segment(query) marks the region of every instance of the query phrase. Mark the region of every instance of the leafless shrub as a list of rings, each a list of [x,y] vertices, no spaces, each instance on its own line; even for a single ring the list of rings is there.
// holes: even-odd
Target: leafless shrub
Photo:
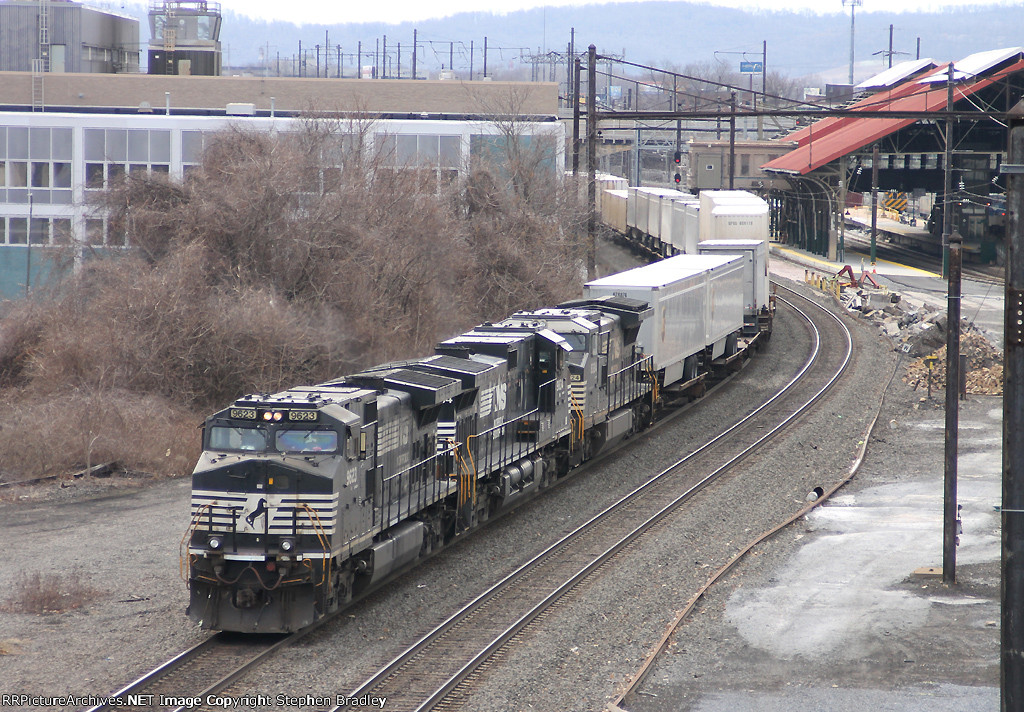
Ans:
[[[5,394],[9,414],[0,428],[0,470],[31,476],[53,473],[76,472],[103,462],[117,462],[123,469],[161,475],[180,475],[188,472],[199,455],[197,429],[202,420],[194,413],[160,396],[134,393],[118,389],[102,390],[70,389],[58,396],[42,397],[31,390]]]
[[[86,463],[117,460],[123,467],[165,474],[185,472],[198,453],[195,427],[206,412],[246,393],[275,391],[299,383],[317,383],[379,362],[428,354],[436,342],[484,320],[500,318],[517,309],[552,304],[579,293],[582,215],[574,192],[563,189],[551,164],[554,142],[529,138],[511,114],[505,113],[491,160],[479,160],[469,181],[450,181],[430,170],[399,166],[377,140],[372,120],[321,116],[296,133],[276,135],[229,130],[208,141],[203,165],[179,183],[165,177],[129,175],[106,192],[96,207],[107,214],[110,231],[123,233],[133,250],[114,259],[92,259],[54,295],[11,306],[0,326],[0,396],[17,412],[0,426],[0,469],[28,477],[83,468]]]
[[[23,573],[15,579],[14,590],[4,604],[5,610],[16,612],[37,614],[56,613],[79,608],[94,599],[99,593],[88,581],[80,571],[74,571],[62,576],[58,574]]]

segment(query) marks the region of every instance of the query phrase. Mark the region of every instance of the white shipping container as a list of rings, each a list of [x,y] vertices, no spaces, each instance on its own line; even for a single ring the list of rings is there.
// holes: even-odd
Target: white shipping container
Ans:
[[[602,202],[602,218],[607,225],[621,234],[627,234],[627,222],[628,190],[605,190]]]
[[[627,218],[627,226],[645,235],[646,221],[646,211],[647,205],[646,198],[641,192],[642,188],[632,187],[628,187]]]
[[[747,315],[756,315],[768,304],[770,291],[769,262],[769,254],[767,240],[710,240],[700,242],[698,248],[699,254],[722,254],[741,255],[744,259],[744,309]]]
[[[700,192],[700,240],[729,239],[768,239],[768,204],[761,198],[747,191],[719,191],[710,190]]]
[[[724,352],[728,335],[742,328],[742,259],[736,256],[680,255],[645,266],[590,282],[585,285],[585,296],[592,297],[609,295],[629,297],[647,302],[652,307],[653,315],[643,321],[638,337],[638,344],[653,358],[655,370],[664,371],[663,384],[669,385],[683,378],[686,359],[701,353],[706,346],[712,346],[716,357]]]
[[[642,203],[646,206],[640,209],[636,216],[636,222],[630,224],[642,233],[655,238],[654,242],[667,242],[664,238],[662,230],[663,211],[670,209],[673,201],[681,199],[697,200],[695,196],[674,189],[646,188],[636,188],[638,206]]]
[[[596,208],[599,215],[603,214],[604,208],[603,202],[604,194],[607,190],[625,190],[629,187],[626,179],[606,173],[597,173],[595,176],[596,200]],[[580,186],[581,200],[586,201],[588,194],[588,186],[585,174],[580,174]]]
[[[697,254],[696,246],[698,241],[698,227],[696,223],[699,202],[696,197],[680,197],[671,201],[667,206],[663,206],[662,215],[662,240],[671,249],[671,253]],[[687,232],[689,210],[692,210],[694,224],[693,229]]]

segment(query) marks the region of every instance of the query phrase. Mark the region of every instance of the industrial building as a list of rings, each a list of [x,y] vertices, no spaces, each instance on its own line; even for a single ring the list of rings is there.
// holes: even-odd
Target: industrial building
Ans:
[[[46,73],[138,73],[140,65],[140,43],[139,20],[108,11],[91,8],[69,0],[0,0],[0,71],[12,71]]]
[[[155,171],[182,180],[199,161],[208,136],[233,125],[247,130],[288,132],[310,116],[361,117],[361,128],[394,166],[436,171],[439,180],[468,175],[475,157],[487,157],[502,138],[502,122],[512,119],[521,122],[517,131],[531,141],[542,140],[551,147],[551,169],[561,171],[564,164],[564,126],[557,118],[557,84],[391,80],[188,77],[183,76],[50,74],[45,76],[46,106],[33,112],[33,73],[0,72],[0,275],[0,297],[16,297],[44,282],[68,244],[81,254],[125,247],[125,236],[110,232],[105,216],[95,210],[93,198],[120,175]],[[338,131],[354,124],[339,121]]]

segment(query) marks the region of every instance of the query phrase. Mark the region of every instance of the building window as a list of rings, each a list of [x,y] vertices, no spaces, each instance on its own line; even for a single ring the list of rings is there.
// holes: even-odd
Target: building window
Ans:
[[[56,244],[70,244],[73,242],[72,229],[72,221],[68,218],[55,218],[53,221],[53,237],[52,242]]]
[[[101,163],[86,163],[86,188],[91,189],[102,189],[104,186],[104,165]]]
[[[58,188],[71,188],[71,163],[53,163],[53,187]]]
[[[27,235],[27,218],[10,218],[9,239],[10,244],[25,244]]]
[[[90,218],[86,220],[86,240],[88,244],[96,246],[103,245],[104,241],[104,221],[100,218]]]
[[[13,187],[28,187],[28,163],[19,161],[8,162],[8,186]]]
[[[31,243],[37,245],[49,244],[49,219],[45,218],[33,218],[31,222]]]
[[[31,187],[36,188],[48,188],[50,185],[50,163],[34,162],[31,165],[31,178],[32,180]]]

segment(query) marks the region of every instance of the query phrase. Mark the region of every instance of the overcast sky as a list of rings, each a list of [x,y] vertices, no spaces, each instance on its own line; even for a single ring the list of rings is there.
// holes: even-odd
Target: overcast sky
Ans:
[[[286,3],[281,0],[219,0],[224,10],[229,10],[258,18],[292,21],[299,24],[310,23],[334,24],[381,21],[394,23],[422,20],[465,12],[486,10],[506,12],[545,6],[581,6],[589,3],[578,0],[503,0],[488,7],[477,0],[435,0],[431,3],[420,0],[395,0],[385,3],[326,0],[294,0]],[[807,10],[819,12],[850,12],[843,5],[842,0],[704,0],[709,4],[732,7],[778,10]],[[968,5],[994,5],[1007,4],[1009,0],[906,0],[896,3],[879,0],[864,0],[856,12],[873,12],[912,11]]]

